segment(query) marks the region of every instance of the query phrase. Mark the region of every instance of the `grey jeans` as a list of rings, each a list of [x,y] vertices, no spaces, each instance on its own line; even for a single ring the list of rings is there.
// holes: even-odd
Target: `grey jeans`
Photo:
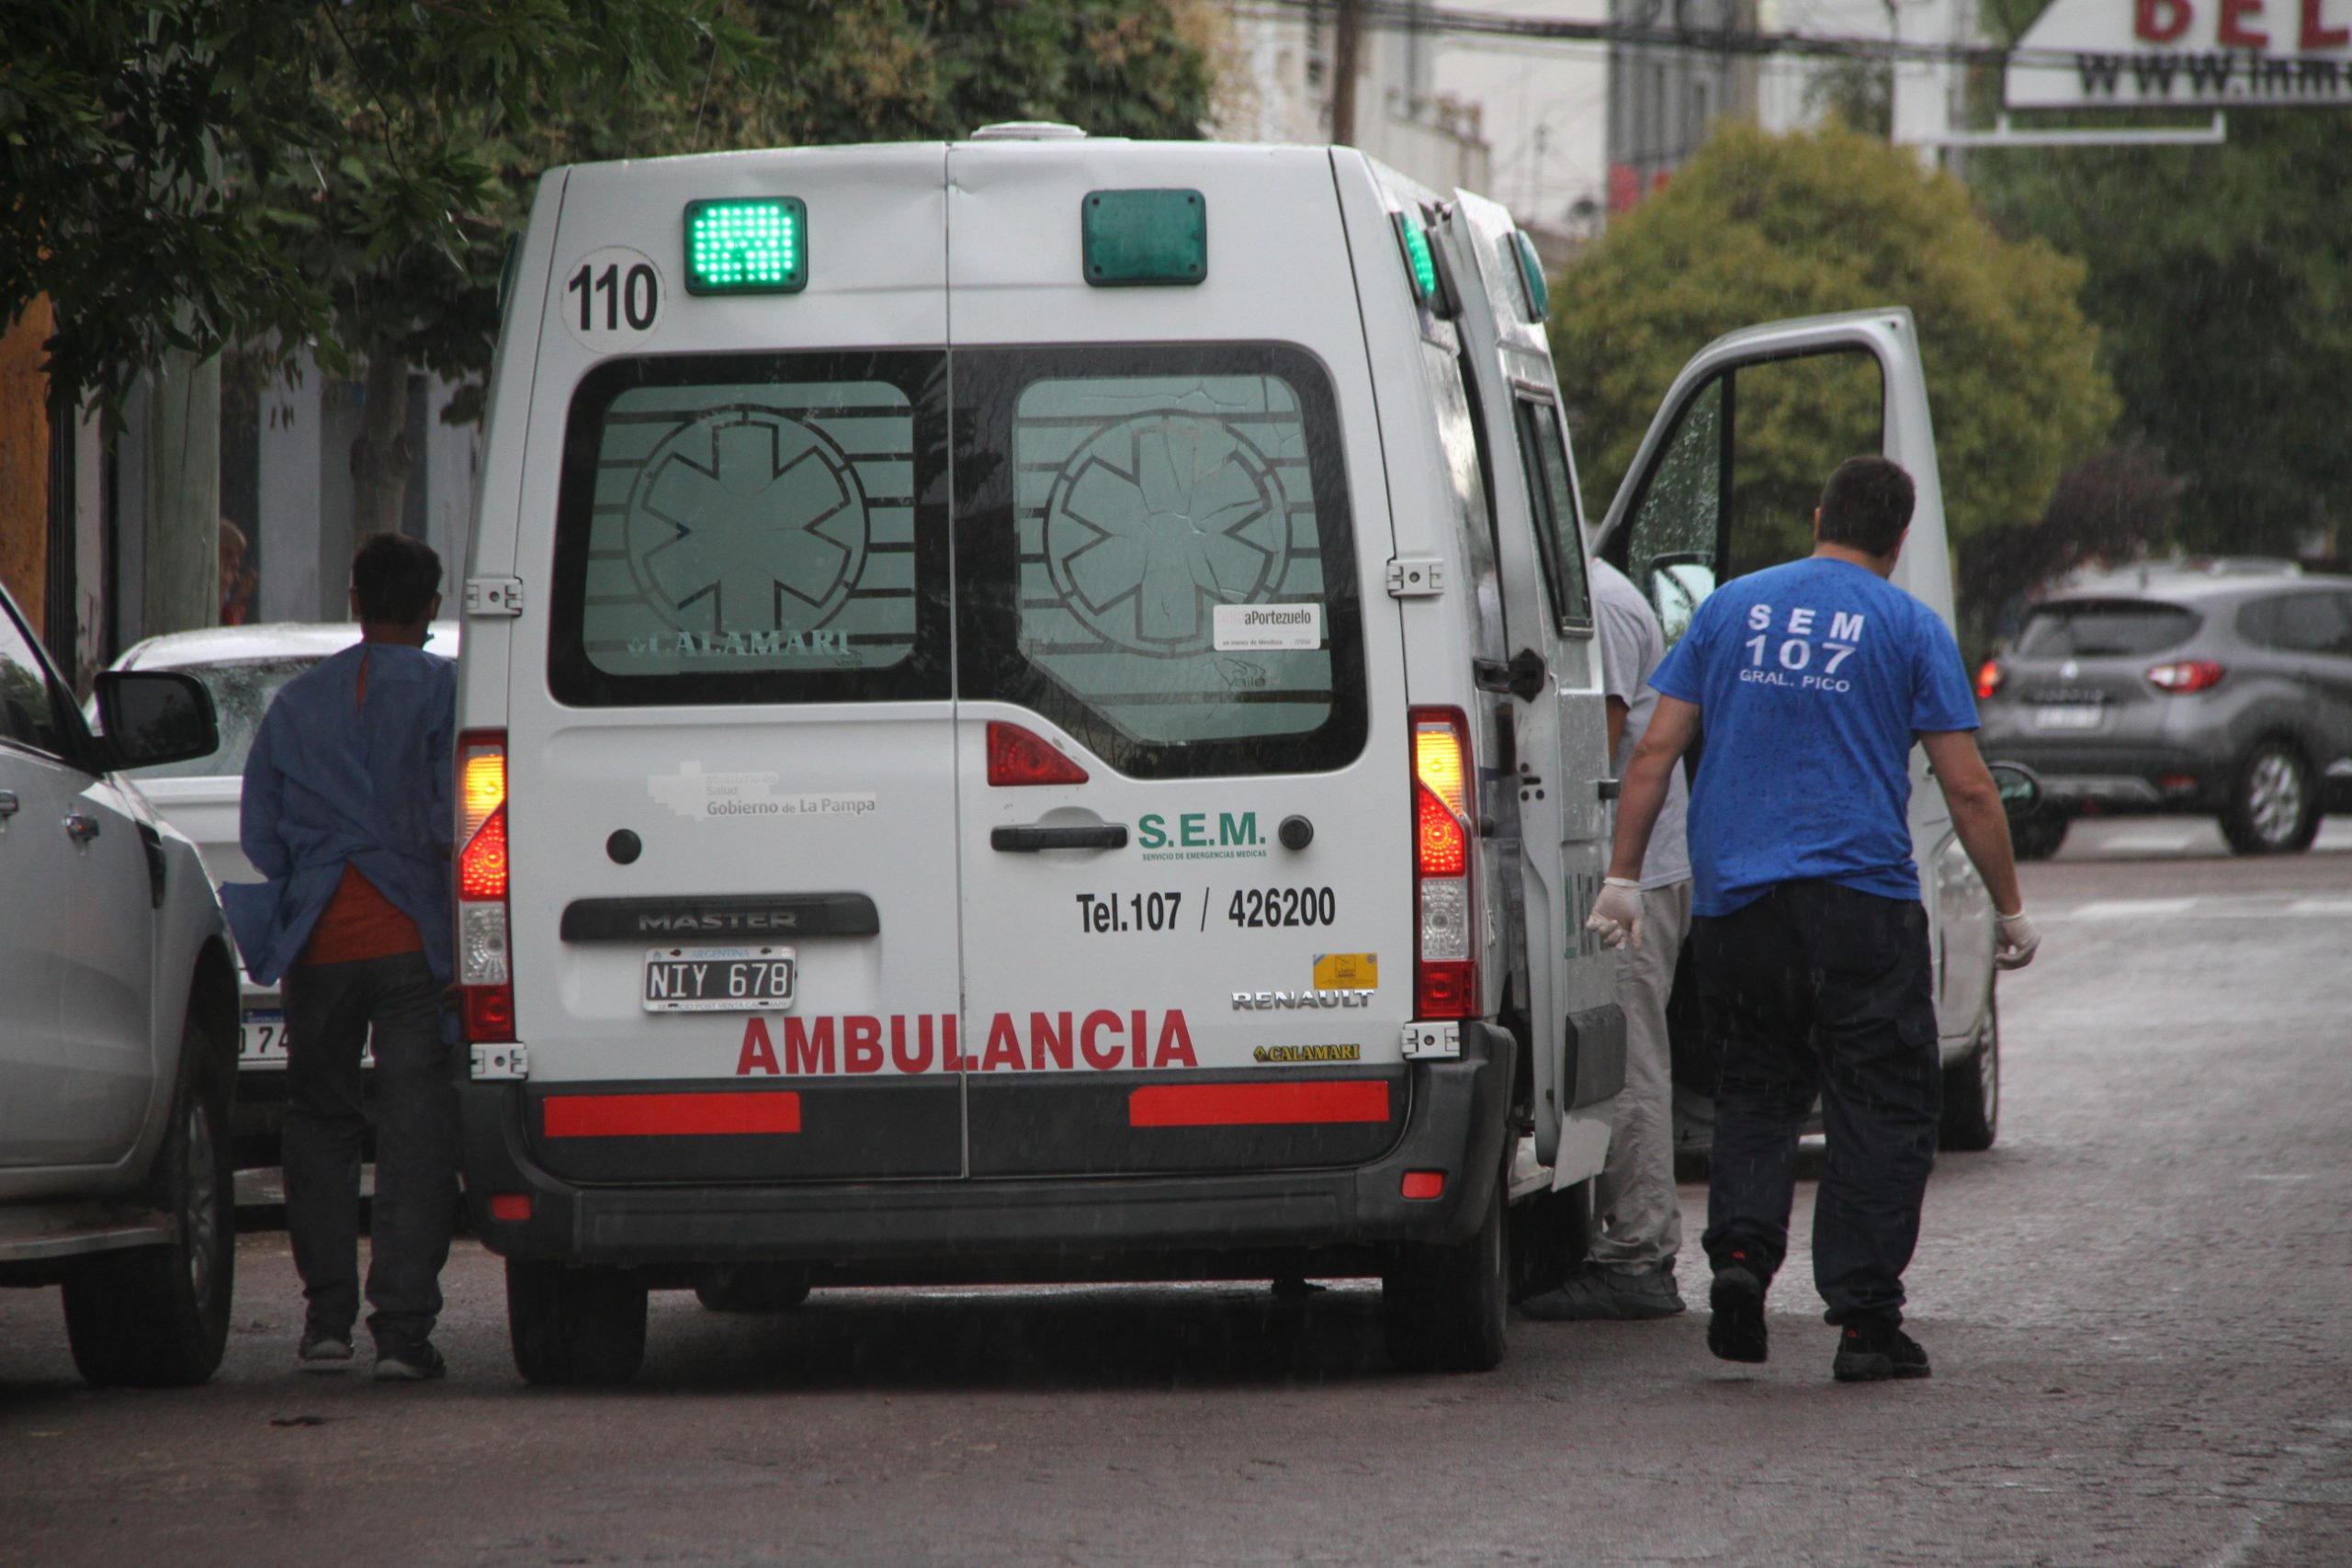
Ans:
[[[288,1220],[294,1260],[304,1285],[310,1329],[349,1336],[358,1310],[357,1217],[362,1146],[368,1116],[360,1061],[372,1030],[377,1157],[367,1300],[374,1309],[368,1323],[379,1347],[411,1346],[429,1337],[443,1303],[437,1278],[449,1252],[457,1195],[458,1099],[441,1029],[441,992],[422,953],[340,964],[297,966],[284,976],[289,1105],[281,1144]]]
[[[1614,996],[1626,1022],[1625,1083],[1616,1109],[1607,1161],[1594,1186],[1595,1233],[1590,1258],[1600,1266],[1626,1270],[1652,1268],[1672,1258],[1679,1249],[1681,1221],[1673,1169],[1671,1055],[1666,1016],[1679,952],[1690,925],[1692,883],[1687,880],[1642,893],[1641,946],[1621,946]]]

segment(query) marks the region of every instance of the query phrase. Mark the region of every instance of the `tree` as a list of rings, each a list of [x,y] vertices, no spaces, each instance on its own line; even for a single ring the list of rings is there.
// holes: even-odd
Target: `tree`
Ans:
[[[1989,207],[2011,231],[2037,236],[2082,257],[2088,267],[2083,307],[2102,331],[2102,360],[2123,399],[2122,428],[2154,446],[2166,468],[2184,480],[2175,533],[2178,543],[2211,552],[2292,554],[2306,536],[2352,514],[2352,441],[2346,440],[2345,389],[2352,378],[2352,212],[2342,194],[2352,183],[2352,125],[2340,108],[2231,112],[2227,143],[2211,147],[2002,151],[1977,154],[1972,170]]]
[[[1983,530],[1960,547],[1956,587],[1966,615],[1962,637],[1973,654],[1981,654],[2016,632],[2018,617],[2033,591],[2072,570],[2120,566],[2143,558],[2169,534],[2182,484],[2166,474],[2153,449],[2142,444],[2121,444],[2106,447],[2063,472],[2039,523]]]
[[[1955,544],[1996,525],[2037,519],[2064,464],[2095,449],[2116,412],[2115,394],[2094,363],[2096,335],[2074,301],[2083,269],[2039,241],[2004,242],[1983,220],[1956,179],[1922,172],[1913,156],[1838,125],[1780,138],[1726,121],[1665,188],[1623,217],[1565,269],[1555,288],[1551,337],[1595,515],[1605,508],[1672,378],[1689,356],[1723,332],[1764,320],[1901,303],[1914,310],[1928,375],[1949,528]],[[1743,385],[1739,415],[1761,488],[1787,497],[1811,497],[1852,444],[1818,415],[1818,381],[1792,377],[1758,404]]]
[[[232,342],[261,343],[288,360],[307,343],[330,371],[365,374],[360,434],[353,455],[359,529],[398,526],[410,464],[405,435],[408,374],[420,366],[466,388],[443,417],[471,419],[495,337],[503,254],[540,169],[567,161],[716,148],[959,135],[992,118],[1071,118],[1102,134],[1196,136],[1208,92],[1198,0],[140,0],[72,8],[9,0],[9,61],[0,64],[0,320],[46,292],[59,308],[51,372],[113,402],[170,347],[207,355]]]
[[[270,342],[288,354],[312,339],[330,364],[341,364],[353,299],[338,310],[334,287],[365,267],[400,266],[422,253],[458,258],[494,193],[500,141],[555,105],[596,104],[682,76],[729,37],[713,26],[714,0],[118,0],[81,6],[9,0],[0,72],[0,320],[12,321],[44,293],[57,311],[49,367],[53,378],[116,404],[134,376],[173,348],[207,355],[233,340]]]

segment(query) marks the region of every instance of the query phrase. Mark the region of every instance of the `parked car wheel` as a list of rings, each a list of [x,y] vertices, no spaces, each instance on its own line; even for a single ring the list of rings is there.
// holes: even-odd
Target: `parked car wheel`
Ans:
[[[772,1314],[795,1310],[806,1302],[811,1292],[810,1282],[803,1271],[783,1267],[752,1264],[713,1266],[695,1286],[695,1296],[706,1309],[721,1313]]]
[[[1997,1138],[2000,1077],[1999,1033],[1996,992],[1988,1001],[1979,1045],[1969,1055],[1945,1068],[1942,1089],[1943,1106],[1939,1140],[1941,1149],[1974,1153],[1991,1148]]]
[[[192,1386],[208,1381],[223,1359],[234,1276],[233,1190],[229,1132],[232,1089],[220,1053],[191,1021],[183,1027],[179,1082],[172,1121],[142,1201],[176,1220],[178,1235],[171,1244],[96,1255],[63,1283],[63,1308],[70,1346],[77,1369],[92,1385]]]
[[[2271,740],[2256,747],[2242,766],[2219,822],[2234,853],[2257,854],[2301,852],[2308,848],[2317,834],[2321,803],[2308,765],[2292,744]]]
[[[642,1365],[647,1332],[647,1290],[633,1272],[613,1268],[579,1268],[510,1258],[505,1264],[511,1349],[519,1372],[532,1384],[595,1385],[628,1382]]]
[[[1507,1182],[1498,1174],[1489,1205],[1477,1231],[1464,1242],[1452,1245],[1409,1245],[1397,1247],[1383,1275],[1383,1327],[1390,1359],[1400,1370],[1420,1371],[1485,1371],[1497,1366],[1503,1358],[1510,1283],[1504,1218]]]
[[[2015,858],[2019,862],[2046,860],[2055,853],[2066,838],[2072,818],[2068,813],[2046,803],[2042,811],[2010,828]]]

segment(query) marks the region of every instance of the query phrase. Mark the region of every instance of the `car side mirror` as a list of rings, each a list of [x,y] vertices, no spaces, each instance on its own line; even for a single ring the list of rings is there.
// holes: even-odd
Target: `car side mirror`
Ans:
[[[180,671],[131,671],[101,672],[96,679],[96,696],[108,766],[125,768],[147,767],[207,756],[220,749],[217,714],[209,693],[198,679]]]
[[[1696,555],[1673,555],[1654,558],[1649,567],[1649,597],[1657,611],[1666,643],[1671,647],[1686,630],[1697,608],[1717,587],[1713,563]]]
[[[2041,808],[2045,796],[2041,780],[2030,767],[2013,761],[1996,761],[1988,764],[2006,818],[2012,828],[2033,818]]]

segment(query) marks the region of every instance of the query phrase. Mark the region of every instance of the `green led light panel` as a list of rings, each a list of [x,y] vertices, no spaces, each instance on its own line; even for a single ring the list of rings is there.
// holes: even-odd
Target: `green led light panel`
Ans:
[[[1431,301],[1437,291],[1436,269],[1426,228],[1416,214],[1399,211],[1396,216],[1397,231],[1416,300]]]
[[[805,288],[808,278],[807,210],[799,197],[708,199],[689,202],[684,209],[685,282],[692,295],[795,292]]]
[[[1183,188],[1094,190],[1081,203],[1082,264],[1086,282],[1097,287],[1193,286],[1204,281],[1206,270],[1205,201],[1200,191]]]
[[[1514,230],[1511,234],[1512,249],[1519,266],[1531,321],[1544,321],[1548,314],[1548,285],[1532,242],[1523,231]]]

